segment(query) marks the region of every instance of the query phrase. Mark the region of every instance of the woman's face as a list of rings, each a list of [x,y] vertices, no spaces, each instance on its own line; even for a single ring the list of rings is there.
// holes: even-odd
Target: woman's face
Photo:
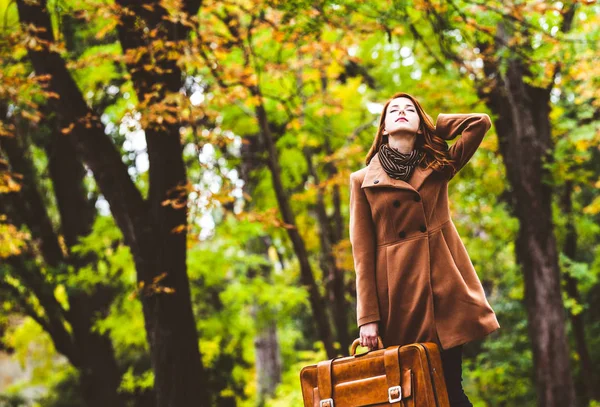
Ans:
[[[404,97],[400,97],[392,100],[387,107],[385,119],[385,132],[392,135],[396,133],[410,133],[415,134],[419,130],[420,122],[420,118],[414,105],[411,99]]]

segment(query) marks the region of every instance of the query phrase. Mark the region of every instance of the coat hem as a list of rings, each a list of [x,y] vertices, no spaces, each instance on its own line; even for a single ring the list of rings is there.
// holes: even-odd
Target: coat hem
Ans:
[[[468,343],[474,341],[480,340],[499,329],[501,327],[497,322],[493,327],[487,328],[481,332],[477,335],[463,335],[455,337],[451,340],[446,340],[444,345],[440,340],[440,344],[443,350],[449,349],[454,347]]]

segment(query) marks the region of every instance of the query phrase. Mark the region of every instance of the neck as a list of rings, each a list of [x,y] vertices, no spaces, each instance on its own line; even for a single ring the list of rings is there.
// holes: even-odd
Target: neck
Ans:
[[[414,148],[416,138],[416,134],[397,134],[388,136],[388,141],[389,147],[399,151],[404,154],[410,153]]]

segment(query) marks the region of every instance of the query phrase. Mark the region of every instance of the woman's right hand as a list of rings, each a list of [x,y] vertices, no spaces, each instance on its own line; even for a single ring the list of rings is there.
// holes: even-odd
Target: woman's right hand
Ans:
[[[372,322],[360,326],[360,345],[364,347],[368,347],[370,350],[377,349],[378,345],[378,322]]]

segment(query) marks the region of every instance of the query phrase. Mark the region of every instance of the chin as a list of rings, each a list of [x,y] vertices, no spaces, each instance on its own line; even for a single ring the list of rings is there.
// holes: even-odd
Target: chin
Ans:
[[[416,132],[419,130],[405,127],[401,127],[393,130],[390,134],[395,135],[401,134],[405,134],[407,132],[414,133],[416,136]]]

